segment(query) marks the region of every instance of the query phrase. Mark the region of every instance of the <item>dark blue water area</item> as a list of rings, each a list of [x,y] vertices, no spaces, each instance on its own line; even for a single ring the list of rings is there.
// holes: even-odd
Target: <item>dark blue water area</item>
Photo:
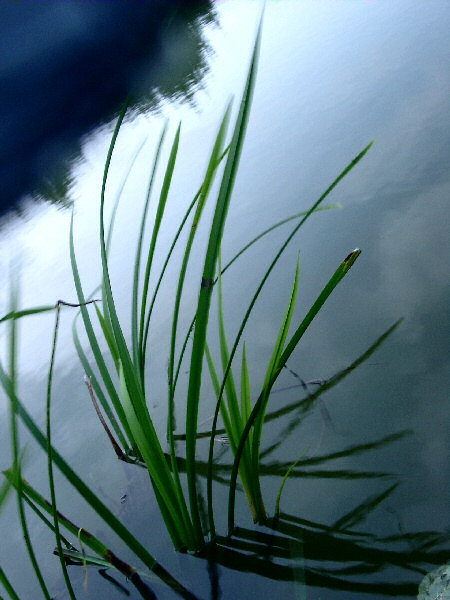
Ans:
[[[205,68],[205,49],[200,26],[213,18],[213,5],[207,2],[169,0],[161,2],[95,2],[1,3],[0,8],[0,113],[0,177],[2,182],[0,212],[4,212],[27,193],[41,189],[56,200],[63,200],[69,184],[67,159],[79,153],[80,137],[87,134],[101,123],[109,120],[128,98],[131,104],[156,107],[159,99],[192,94]],[[173,37],[177,37],[177,50],[169,53],[168,46]]]
[[[243,490],[238,488],[235,535],[227,539],[228,482],[232,460],[231,448],[220,438],[215,445],[214,507],[218,537],[214,553],[203,557],[174,552],[155,500],[147,472],[137,466],[118,462],[93,412],[71,337],[72,316],[63,312],[53,391],[54,444],[91,487],[173,577],[198,598],[292,598],[298,600],[414,599],[423,576],[450,561],[450,506],[449,313],[450,137],[449,4],[445,1],[282,0],[267,2],[255,94],[222,248],[224,262],[254,236],[282,218],[308,208],[361,149],[376,139],[369,153],[325,201],[343,206],[312,216],[289,247],[268,282],[244,333],[254,401],[257,397],[288,301],[300,252],[300,283],[292,330],[300,322],[335,269],[355,246],[363,249],[360,257],[320,312],[287,363],[270,397],[262,445],[261,482],[269,520],[265,526],[254,526]],[[157,106],[147,95],[133,103],[134,117],[125,123],[111,168],[111,196],[143,136],[152,142],[137,161],[123,194],[110,261],[112,282],[118,309],[128,324],[131,270],[138,224],[156,139],[166,116],[170,116],[169,140],[173,138],[179,118],[183,119],[179,154],[159,251],[163,256],[185,208],[196,191],[210,145],[229,94],[242,90],[259,13],[258,2],[217,3],[217,27],[204,26],[202,48],[211,47],[192,87],[193,107],[175,101]],[[0,260],[7,274],[9,246],[17,244],[22,253],[22,299],[26,306],[75,297],[67,253],[70,212],[44,205],[1,225]],[[103,165],[113,123],[109,123],[81,141],[78,162],[69,171],[74,183],[66,198],[75,205],[76,245],[83,282],[94,287],[99,280],[97,215]],[[230,343],[265,269],[292,227],[287,223],[253,247],[223,276],[225,316]],[[42,427],[53,316],[24,320],[21,328],[20,395]],[[168,349],[171,313],[178,267],[173,267],[161,292],[149,356],[149,406],[159,434],[165,440]],[[41,596],[26,560],[15,506],[11,497],[1,512],[0,563],[23,599]],[[77,524],[94,533],[122,559],[145,571],[141,563],[58,474],[58,505]],[[104,578],[91,566],[85,592],[83,567],[71,565],[69,572],[79,598],[141,598],[131,582],[109,568]],[[31,529],[54,599],[68,597],[53,550],[55,536],[30,516]],[[46,457],[23,429],[21,443],[26,447],[24,469],[27,478],[47,495]],[[198,429],[207,432],[214,407],[214,390],[205,370]],[[180,374],[176,433],[184,433],[188,363]],[[197,441],[199,489],[205,494],[207,440]],[[198,286],[187,286],[181,326],[187,328],[197,297]],[[159,599],[176,598],[178,593],[152,576],[145,580]],[[220,360],[214,295],[208,340],[214,357]],[[283,490],[279,520],[272,519],[281,482],[288,469],[297,461]],[[199,250],[188,282],[197,281],[203,258]],[[184,442],[178,441],[179,467],[184,479]],[[241,351],[237,351],[235,379],[239,388]],[[9,436],[6,417],[0,421],[2,440]],[[9,466],[8,452],[1,455],[0,468]],[[188,78],[180,96],[190,97]],[[8,308],[3,290],[2,315]],[[111,104],[101,118],[107,121]]]

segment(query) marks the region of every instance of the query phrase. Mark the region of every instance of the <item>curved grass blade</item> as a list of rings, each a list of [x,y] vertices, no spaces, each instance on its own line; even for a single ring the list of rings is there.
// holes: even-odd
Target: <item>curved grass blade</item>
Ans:
[[[146,265],[143,286],[139,332],[139,339],[141,363],[141,372],[143,373],[144,366],[150,321],[149,317],[146,313],[146,305],[148,293],[149,281],[156,243],[168,196],[172,179],[178,149],[181,127],[181,123],[179,123],[174,140],[168,162],[161,191],[150,244]]]
[[[154,158],[150,177],[147,189],[146,198],[142,215],[134,266],[132,297],[132,312],[131,321],[132,337],[133,357],[136,366],[140,365],[141,359],[139,352],[138,315],[139,278],[142,255],[142,248],[145,228],[153,185],[162,147],[167,130],[168,123],[166,120],[159,139]]]
[[[53,509],[53,519],[56,542],[59,557],[64,580],[69,595],[72,600],[76,600],[76,598],[69,578],[63,553],[56,504],[56,494],[54,482],[54,478],[52,456],[51,433],[51,390],[53,378],[53,373],[56,349],[60,315],[60,303],[56,308],[56,315],[53,338],[49,371],[47,382],[46,420],[47,453],[48,463],[48,472],[50,492]]]
[[[280,507],[282,494],[286,483],[289,477],[294,469],[303,459],[304,454],[303,456],[296,460],[289,468],[283,478],[277,497],[275,505],[274,516],[274,520],[279,519],[280,511]]]
[[[215,269],[226,217],[243,144],[250,108],[256,74],[261,36],[262,20],[259,26],[244,92],[241,102],[218,196],[209,238],[197,308],[190,371],[188,391],[186,426],[186,462],[191,512],[195,531],[197,538],[201,538],[202,530],[197,501],[196,478],[196,436],[203,361],[205,349],[206,335]]]
[[[170,522],[175,524],[178,536],[187,548],[192,549],[198,548],[192,536],[192,525],[185,505],[180,501],[174,481],[158,438],[145,401],[144,393],[138,371],[134,367],[117,314],[112,292],[106,253],[104,217],[105,191],[113,151],[126,110],[126,105],[118,118],[109,148],[104,170],[100,207],[100,241],[103,276],[103,286],[105,293],[105,302],[110,316],[112,328],[120,359],[122,400],[127,406],[127,422],[130,415],[136,426],[132,429],[133,434],[137,434],[142,445],[140,450],[147,454],[146,461],[159,504],[164,516],[170,513]],[[162,199],[158,208],[157,220],[161,220],[170,182],[170,171],[173,170],[179,134],[179,127],[172,151],[168,169],[163,186]],[[149,252],[150,265],[157,236],[154,228],[153,242]]]
[[[19,409],[16,396],[16,356],[17,350],[16,327],[16,321],[13,317],[9,322],[9,377],[7,377],[7,385],[5,391],[10,400],[10,426],[13,463],[12,471],[14,479],[17,483],[17,502],[19,517],[25,544],[31,563],[43,595],[46,600],[50,600],[50,595],[38,563],[29,534],[28,526],[24,508],[22,487],[20,483],[21,479],[21,467],[19,453],[19,436],[17,420],[17,415]],[[12,281],[11,285],[10,304],[10,313],[15,314],[17,310],[17,290]]]
[[[126,576],[140,592],[145,599],[155,598],[154,594],[142,580],[140,575],[136,569],[116,556],[101,540],[85,529],[78,526],[57,510],[57,519],[65,529],[77,538],[79,542],[94,551],[101,559],[93,559],[92,563],[101,566],[112,566]],[[48,514],[53,514],[54,506],[26,481],[22,480],[23,487],[26,501],[47,526],[54,530],[52,524],[45,518],[40,509],[44,510]],[[159,563],[155,563],[153,572],[175,591],[184,597],[193,600],[194,596],[169,574]],[[63,549],[63,557],[78,556],[83,562],[83,552],[78,552],[70,543],[68,549]],[[10,478],[10,471],[5,471],[5,477]],[[147,575],[142,572],[143,577]]]
[[[216,172],[221,160],[231,107],[231,103],[229,103],[222,120],[215,140],[201,188],[197,205],[188,238],[180,270],[178,281],[173,314],[172,324],[168,374],[169,380],[169,392],[167,432],[170,450],[172,469],[177,486],[180,501],[184,502],[184,498],[178,471],[176,456],[176,449],[174,437],[175,421],[175,410],[174,406],[175,388],[174,374],[176,342],[180,304],[188,264],[192,247],[198,227]]]
[[[13,319],[17,320],[23,317],[31,315],[49,312],[55,309],[55,304],[51,305],[48,305],[40,307],[36,307],[34,308],[21,310],[11,311],[5,315],[0,319],[0,323]]]
[[[20,600],[19,596],[18,596],[9,580],[8,579],[4,571],[0,565],[0,583],[2,584],[6,591],[9,595],[11,600]]]
[[[101,376],[116,413],[128,439],[130,447],[135,449],[136,445],[127,423],[123,409],[117,392],[106,365],[95,334],[87,307],[81,283],[75,254],[73,234],[73,212],[72,214],[70,229],[70,252],[72,271],[75,286],[80,307],[80,311],[89,342],[91,348]],[[98,392],[100,386],[97,386],[93,378],[93,386],[106,412],[106,400],[104,405],[102,401],[102,394]],[[91,368],[86,369],[87,361],[83,364],[88,376],[93,375]],[[82,353],[80,353],[81,345],[75,341],[80,359],[82,359]]]
[[[236,483],[239,464],[246,441],[250,430],[267,401],[271,390],[284,365],[287,361],[298,343],[310,324],[334,289],[348,272],[360,254],[360,250],[356,249],[347,256],[332,276],[303,320],[291,338],[274,368],[273,373],[269,380],[264,386],[260,395],[245,426],[235,458],[231,475],[230,486],[228,510],[228,527],[230,536],[234,528],[234,512]],[[259,451],[259,447],[255,449],[255,437],[253,443],[255,450]]]
[[[224,267],[221,271],[222,275],[227,271],[238,258],[257,242],[270,233],[280,227],[294,220],[303,218],[307,215],[309,211],[301,211],[301,212],[294,214],[279,221],[262,232],[252,239],[252,240],[242,247]],[[324,211],[340,208],[343,206],[339,203],[330,204],[316,207],[312,212],[314,213]]]

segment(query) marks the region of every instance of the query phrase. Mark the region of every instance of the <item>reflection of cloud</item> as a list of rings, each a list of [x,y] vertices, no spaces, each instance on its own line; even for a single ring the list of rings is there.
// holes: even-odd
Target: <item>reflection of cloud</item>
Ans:
[[[445,183],[430,188],[418,195],[408,207],[403,207],[401,212],[387,214],[379,242],[381,250],[379,254],[381,277],[385,299],[382,305],[392,313],[392,309],[407,317],[411,317],[422,310],[429,312],[432,303],[441,299],[442,294],[448,293],[448,266],[450,258],[450,247],[448,243],[448,232],[449,222],[448,205],[450,194],[450,183]]]

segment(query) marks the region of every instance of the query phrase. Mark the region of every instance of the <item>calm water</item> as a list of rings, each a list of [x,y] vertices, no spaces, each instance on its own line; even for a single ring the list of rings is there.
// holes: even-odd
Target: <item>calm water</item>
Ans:
[[[251,118],[222,250],[225,259],[271,223],[309,207],[349,161],[373,138],[377,142],[364,160],[329,198],[344,207],[314,216],[292,244],[269,283],[245,332],[254,392],[256,396],[289,297],[298,251],[301,257],[300,291],[294,321],[298,322],[342,259],[357,245],[364,252],[312,326],[287,366],[306,380],[327,379],[356,360],[397,319],[404,318],[398,329],[360,367],[305,408],[305,403],[276,420],[265,431],[264,448],[283,439],[283,445],[265,457],[264,490],[268,510],[272,512],[282,473],[300,456],[321,457],[409,430],[408,436],[370,451],[351,452],[329,461],[306,464],[286,485],[282,505],[283,513],[331,527],[366,499],[400,482],[391,495],[352,528],[379,538],[326,536],[324,530],[302,523],[301,531],[285,520],[283,533],[298,534],[303,544],[261,528],[256,538],[243,498],[238,499],[238,524],[247,529],[218,559],[216,570],[201,559],[175,554],[165,533],[145,473],[117,463],[91,407],[71,338],[72,314],[64,312],[60,336],[54,402],[54,445],[174,576],[201,598],[213,597],[217,583],[224,598],[282,597],[308,599],[414,597],[423,574],[448,560],[449,544],[420,548],[408,534],[423,531],[448,532],[450,498],[448,269],[450,97],[448,7],[446,2],[281,1],[267,3],[259,70]],[[204,31],[211,46],[210,70],[189,105],[173,102],[162,107],[160,113],[139,113],[122,128],[109,182],[110,203],[137,148],[144,143],[123,193],[111,252],[112,280],[119,309],[128,319],[131,264],[152,154],[165,118],[171,118],[170,136],[182,119],[182,140],[160,249],[169,244],[183,212],[196,192],[216,127],[230,95],[241,93],[258,17],[258,4],[250,1],[218,4],[219,26]],[[4,221],[0,230],[1,305],[6,313],[8,273],[12,257],[20,257],[21,304],[25,307],[75,299],[68,254],[69,211],[28,201],[21,215]],[[76,241],[79,265],[86,291],[99,281],[98,210],[102,170],[112,128],[110,124],[83,139],[81,155],[73,165]],[[53,317],[37,316],[21,323],[20,393],[33,415],[42,423]],[[227,320],[232,338],[247,301],[289,228],[273,233],[246,255],[224,280]],[[162,291],[150,352],[151,409],[162,435],[166,416],[166,377],[170,315],[166,307],[173,294],[175,269]],[[11,498],[1,513],[0,563],[23,599],[40,597],[37,585],[29,569],[17,522],[15,502]],[[59,506],[72,520],[97,534],[125,559],[137,563],[64,481],[58,479]],[[65,597],[50,534],[31,518],[29,526],[55,599]],[[71,569],[81,598],[122,598],[122,592],[91,569],[87,593],[82,590],[82,570]],[[47,495],[46,456],[30,441],[25,450],[25,476]],[[291,406],[306,396],[293,375],[285,372],[277,388],[291,388],[273,395],[269,411]],[[219,532],[225,533],[226,487],[215,484]],[[0,467],[9,466],[6,402],[2,399],[0,431],[4,445]],[[197,293],[194,284],[184,296],[185,324],[189,323]],[[212,413],[212,390],[205,378],[202,420]],[[227,476],[231,453],[218,447],[220,475]],[[177,408],[179,430],[183,431],[185,374]],[[156,596],[171,599],[173,592],[154,581]],[[413,569],[400,568],[413,551],[420,552]],[[199,443],[199,458],[204,459],[207,445]],[[216,332],[210,331],[211,344],[216,351]],[[116,577],[136,597],[123,578]]]

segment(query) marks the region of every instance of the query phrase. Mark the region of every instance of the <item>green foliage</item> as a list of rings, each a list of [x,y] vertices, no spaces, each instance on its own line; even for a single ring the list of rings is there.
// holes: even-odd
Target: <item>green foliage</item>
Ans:
[[[203,551],[209,529],[212,541],[216,539],[212,481],[221,481],[214,468],[214,445],[220,413],[233,455],[229,484],[228,519],[229,534],[233,533],[235,497],[239,475],[255,523],[270,524],[261,489],[261,477],[264,473],[261,448],[264,425],[275,417],[268,409],[273,387],[294,350],[330,295],[350,270],[361,252],[357,248],[345,258],[325,285],[304,317],[296,325],[294,311],[300,283],[300,259],[296,266],[287,305],[256,402],[252,402],[252,387],[245,343],[241,344],[244,330],[262,290],[287,247],[313,213],[338,206],[322,204],[339,183],[359,162],[370,148],[371,143],[347,165],[320,197],[313,202],[308,210],[282,219],[246,243],[223,268],[221,257],[221,245],[249,117],[256,76],[261,35],[260,25],[254,47],[246,83],[229,141],[227,135],[231,114],[231,103],[227,106],[217,131],[199,188],[182,217],[158,277],[153,275],[158,242],[175,172],[182,125],[177,126],[164,174],[149,244],[145,247],[148,214],[167,125],[163,128],[157,146],[138,232],[131,295],[131,327],[119,320],[110,275],[109,253],[119,196],[115,202],[109,227],[105,223],[106,188],[114,148],[128,107],[121,111],[111,139],[104,170],[100,204],[101,300],[85,294],[78,266],[74,238],[75,219],[73,213],[70,225],[70,261],[77,298],[78,313],[73,326],[74,344],[88,379],[88,386],[97,412],[119,458],[140,464],[148,470],[158,504],[174,547],[179,550]],[[172,578],[75,472],[51,444],[51,393],[60,311],[65,303],[18,311],[14,299],[8,312],[1,320],[10,324],[9,372],[0,365],[0,382],[10,400],[13,467],[5,476],[17,491],[21,524],[30,557],[45,597],[49,598],[29,537],[22,503],[26,502],[56,535],[57,550],[69,595],[75,598],[65,566],[67,560],[83,557],[61,534],[61,526],[93,550],[100,558],[89,557],[90,564],[125,564],[111,561],[112,553],[98,539],[74,526],[57,508],[53,469],[57,467],[78,492],[144,564],[185,597],[193,596]],[[156,298],[175,248],[187,223],[190,227],[181,260],[173,305],[168,367],[168,411],[167,434],[169,455],[152,419],[146,388],[148,342]],[[56,319],[48,379],[46,434],[42,433],[16,395],[16,322],[25,317],[56,309]],[[251,298],[232,345],[228,342],[223,289],[223,276],[242,254],[272,231],[294,221],[294,225],[276,253]],[[181,302],[193,247],[205,207],[213,192],[215,177],[220,177],[204,254],[196,308],[188,333],[182,338],[180,328]],[[18,416],[47,455],[51,500],[47,501],[21,477],[17,428]],[[198,418],[205,361],[216,393],[216,405],[210,437],[208,461],[204,466],[197,458]],[[175,401],[178,377],[191,334],[192,338],[186,406],[185,462],[177,454],[175,428]],[[371,498],[335,524],[336,531],[357,523],[394,490],[394,486],[382,494]],[[282,492],[289,478],[298,476],[297,466],[309,464],[305,456],[275,473],[282,479],[274,516],[279,517]],[[207,340],[211,335],[210,310],[215,292],[218,309],[217,327],[220,361],[215,360]],[[201,517],[199,475],[207,478],[207,526]],[[79,338],[78,326],[83,324],[95,365],[90,364]],[[233,360],[241,347],[240,378],[233,371]],[[110,353],[112,369],[100,348],[106,345]],[[0,569],[0,579],[7,590],[10,584]],[[384,335],[383,340],[396,328],[396,324]],[[374,351],[379,341],[366,354]]]

